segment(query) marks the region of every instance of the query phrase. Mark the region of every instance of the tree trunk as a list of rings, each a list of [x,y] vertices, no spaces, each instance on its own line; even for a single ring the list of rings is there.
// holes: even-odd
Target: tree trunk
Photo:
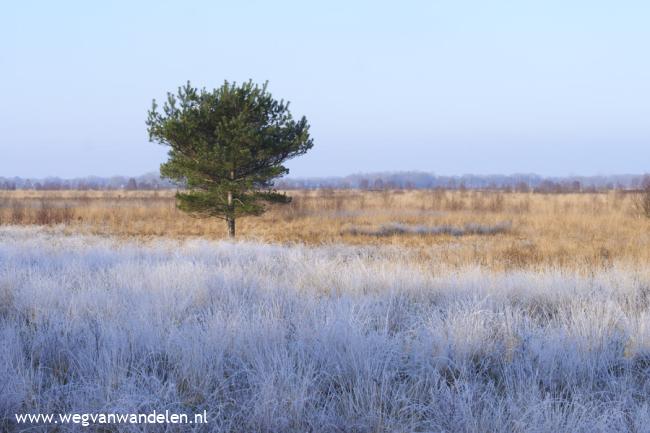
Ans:
[[[235,238],[235,218],[233,217],[228,217],[227,220],[228,229],[228,233],[230,238]]]
[[[227,202],[228,200],[228,208],[229,214],[227,218],[228,232],[229,236],[231,239],[235,237],[235,212],[233,199],[233,195],[232,191],[228,191]],[[233,181],[235,176],[234,170],[230,170],[230,180]]]
[[[228,204],[230,215],[228,215],[226,219],[228,228],[228,233],[230,238],[234,238],[235,236],[235,221],[233,205],[233,199],[232,192],[229,191],[227,201],[228,199]]]

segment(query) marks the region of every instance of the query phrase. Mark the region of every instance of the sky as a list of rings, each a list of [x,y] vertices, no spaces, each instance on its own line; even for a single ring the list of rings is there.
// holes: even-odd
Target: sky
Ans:
[[[0,176],[45,177],[136,175],[156,171],[166,157],[166,147],[149,142],[144,121],[153,98],[160,100],[188,80],[197,87],[218,88],[224,80],[268,82],[273,96],[290,101],[293,115],[308,117],[315,146],[308,154],[288,162],[292,177],[337,176],[363,172],[417,170],[443,175],[533,173],[552,176],[650,172],[650,2],[626,0],[528,0],[368,1],[336,0],[317,2],[295,1],[24,1],[5,1],[0,8]]]

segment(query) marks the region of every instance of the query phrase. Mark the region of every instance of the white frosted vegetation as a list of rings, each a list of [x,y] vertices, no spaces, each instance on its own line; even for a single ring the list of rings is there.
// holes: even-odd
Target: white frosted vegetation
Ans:
[[[97,237],[67,236],[30,229],[7,228],[0,230],[0,415],[7,430],[19,430],[9,422],[15,412],[145,412],[149,411],[208,412],[209,425],[196,431],[487,432],[650,432],[650,271],[616,267],[580,274],[563,271],[493,273],[477,268],[454,271],[435,264],[416,264],[404,250],[385,248],[271,246],[262,244],[158,241],[142,244]],[[145,426],[121,426],[113,431],[141,431]],[[169,431],[188,431],[187,426],[168,426]]]
[[[421,225],[408,225],[400,223],[392,223],[383,225],[376,229],[370,229],[362,227],[352,227],[346,231],[354,235],[383,236],[402,235],[406,234],[415,235],[450,235],[454,236],[477,235],[494,235],[508,232],[511,228],[511,222],[501,222],[494,225],[485,225],[474,223],[467,224],[462,227],[457,227],[450,225],[429,226]]]

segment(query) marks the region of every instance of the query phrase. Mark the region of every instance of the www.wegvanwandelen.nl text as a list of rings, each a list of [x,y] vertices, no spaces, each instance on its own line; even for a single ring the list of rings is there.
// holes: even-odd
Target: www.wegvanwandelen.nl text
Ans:
[[[37,424],[41,425],[45,424],[49,425],[56,424],[79,424],[85,427],[90,425],[107,424],[205,424],[208,422],[207,417],[207,410],[191,416],[185,413],[174,413],[167,410],[163,412],[158,412],[154,410],[150,413],[54,413],[44,414],[40,413],[36,414],[15,414],[16,423],[21,424]]]

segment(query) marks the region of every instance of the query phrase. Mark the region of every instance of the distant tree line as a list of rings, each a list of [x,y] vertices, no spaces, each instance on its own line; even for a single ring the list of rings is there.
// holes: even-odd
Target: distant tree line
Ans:
[[[380,173],[358,174],[342,177],[318,178],[285,178],[275,182],[275,187],[280,190],[303,189],[352,189],[375,190],[415,189],[486,190],[549,193],[590,192],[613,190],[641,191],[650,183],[650,174],[640,175],[545,177],[533,174],[438,176],[433,174],[418,172],[395,172],[393,173]],[[0,190],[28,189],[43,190],[147,190],[176,189],[176,185],[154,173],[136,177],[113,176],[109,178],[91,177],[72,179],[48,178],[43,179],[9,178],[0,177]]]
[[[63,179],[56,177],[52,177],[37,179],[15,177],[11,178],[6,178],[0,177],[0,190],[15,190],[19,189],[46,190],[154,190],[176,188],[171,182],[160,178],[158,174],[153,173],[135,177],[116,176],[110,177],[97,177],[93,176],[89,177],[70,179]]]
[[[557,193],[580,192],[594,192],[608,190],[640,190],[650,177],[650,175],[573,176],[565,177],[545,177],[533,174],[495,175],[484,175],[438,176],[433,174],[420,172],[395,172],[387,173],[356,174],[344,177],[293,179],[283,179],[276,184],[279,189],[317,189],[322,188],[345,189],[380,190],[393,189],[407,189],[492,190],[522,192]]]

